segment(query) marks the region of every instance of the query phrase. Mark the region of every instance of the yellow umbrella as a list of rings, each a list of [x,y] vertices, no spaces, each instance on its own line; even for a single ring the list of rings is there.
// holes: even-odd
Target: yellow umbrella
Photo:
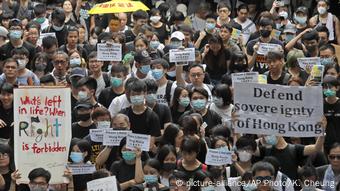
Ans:
[[[145,11],[149,10],[149,8],[139,1],[121,0],[113,0],[104,3],[96,4],[89,12],[89,14],[99,14],[112,13],[129,12],[133,12],[139,10],[145,10]]]

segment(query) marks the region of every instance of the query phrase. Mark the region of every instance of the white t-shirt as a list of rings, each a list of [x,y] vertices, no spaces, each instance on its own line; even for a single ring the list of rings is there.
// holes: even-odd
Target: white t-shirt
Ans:
[[[163,85],[159,87],[158,88],[156,95],[157,95],[157,101],[158,103],[162,103],[167,105],[168,103],[167,104],[166,93],[166,89],[168,82]],[[177,86],[175,83],[172,83],[172,84],[170,92],[170,104],[171,102],[173,97],[174,91]]]
[[[98,99],[99,95],[104,88],[105,90],[105,85],[106,85],[103,77],[103,73],[101,76],[100,74],[100,77],[96,79],[97,83],[96,96]]]
[[[234,107],[233,104],[230,104],[230,106],[224,109],[221,109],[217,107],[214,103],[211,103],[210,105],[210,109],[214,111],[219,114],[222,118],[222,123],[226,124],[231,126],[231,117],[232,111]]]
[[[123,94],[119,96],[114,98],[111,103],[108,109],[110,112],[112,117],[113,117],[119,113],[119,111],[128,107],[131,105],[127,98],[125,94]]]
[[[252,33],[256,32],[256,27],[254,23],[249,19],[248,18],[245,22],[241,23],[237,18],[233,18],[235,19],[233,20],[242,26],[242,34],[244,46],[246,44],[249,38]]]

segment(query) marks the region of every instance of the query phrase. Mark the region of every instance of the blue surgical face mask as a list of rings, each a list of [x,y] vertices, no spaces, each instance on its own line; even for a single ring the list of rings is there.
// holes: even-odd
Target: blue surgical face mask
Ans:
[[[126,161],[131,161],[135,160],[136,156],[135,152],[131,151],[122,151],[122,158]]]
[[[295,36],[296,35],[290,34],[286,34],[285,37],[285,42],[287,43],[291,41]]]
[[[189,97],[183,97],[179,99],[179,103],[181,106],[186,108],[190,103],[190,101]]]
[[[279,30],[282,26],[282,24],[280,23],[276,23],[276,29],[278,29]]]
[[[191,104],[194,110],[198,110],[199,111],[204,109],[206,105],[206,100],[204,99],[196,99],[198,100],[193,100],[192,99]]]
[[[229,148],[226,146],[221,147],[217,148],[218,150],[225,151],[229,151]]]
[[[83,101],[88,99],[88,95],[86,91],[79,91],[78,94],[78,98],[79,100],[83,100]]]
[[[333,57],[330,57],[326,58],[320,58],[320,61],[321,65],[329,65],[334,64],[334,60]]]
[[[307,20],[307,17],[300,17],[296,15],[295,14],[294,18],[297,23],[301,25],[302,25],[306,24]]]
[[[210,185],[209,186],[203,187],[201,187],[201,191],[214,191],[215,190],[214,186]]]
[[[164,76],[164,72],[163,69],[153,69],[152,72],[152,76],[156,79],[154,80],[159,80]]]
[[[72,58],[74,59],[70,59],[70,66],[71,68],[78,67],[79,67],[81,63],[81,59],[79,58]]]
[[[335,91],[331,89],[325,89],[327,90],[323,90],[323,94],[327,97],[332,97],[336,96],[336,91]]]
[[[135,96],[130,96],[130,100],[132,105],[143,105],[144,103],[144,95],[137,95]]]
[[[175,71],[171,71],[167,72],[167,75],[170,77],[176,77],[176,71],[174,70]]]
[[[151,71],[150,65],[142,65],[139,70],[140,70],[141,73],[145,74],[145,75],[149,73],[150,69]]]
[[[215,23],[206,23],[206,29],[210,31],[215,29],[216,25]]]
[[[20,30],[14,30],[10,31],[9,35],[10,39],[17,39],[15,40],[20,39],[21,39],[23,32]]]
[[[245,184],[243,187],[243,190],[246,191],[253,191],[257,189],[257,185],[254,183],[247,183],[249,184]]]
[[[160,42],[158,41],[150,41],[150,47],[154,49],[157,49],[160,44]]]
[[[111,85],[116,88],[122,85],[123,83],[123,79],[122,78],[112,77],[111,78]]]
[[[170,48],[172,49],[176,49],[182,46],[182,41],[177,41],[179,40],[175,41],[171,41],[170,44]]]
[[[278,141],[276,136],[274,135],[269,135],[265,137],[265,142],[270,145],[275,146],[276,145]]]
[[[224,104],[223,99],[224,98],[219,97],[215,97],[214,95],[213,99],[213,103],[218,107],[223,107]]]
[[[154,184],[158,182],[158,177],[155,175],[144,175],[144,180],[146,184]]]
[[[147,94],[145,98],[147,103],[150,104],[154,104],[157,100],[157,95],[155,94]]]
[[[83,162],[84,157],[83,159],[83,153],[79,152],[71,152],[70,155],[71,160],[75,163],[79,163]]]

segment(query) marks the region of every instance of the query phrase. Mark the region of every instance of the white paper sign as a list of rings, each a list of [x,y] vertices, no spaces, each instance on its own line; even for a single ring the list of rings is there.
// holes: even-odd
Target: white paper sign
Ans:
[[[95,165],[93,164],[68,164],[67,167],[72,171],[72,175],[78,175],[87,174],[91,174],[95,171],[96,171]]]
[[[117,191],[117,181],[115,176],[111,176],[107,177],[94,180],[87,182],[87,191]]]
[[[104,129],[90,129],[90,137],[91,141],[98,142],[103,142],[103,137]]]
[[[258,80],[259,76],[258,78],[259,73],[257,72],[244,72],[240,73],[233,73],[232,76],[232,86],[233,84],[233,87],[235,82],[250,83],[258,83]]]
[[[298,63],[301,68],[305,70],[309,70],[310,71],[313,65],[320,65],[320,57],[310,57],[306,58],[297,58]]]
[[[150,147],[150,141],[151,137],[150,135],[138,134],[133,133],[129,133],[127,136],[127,141],[126,148],[131,149],[135,149],[137,147],[141,148],[142,151],[149,151]]]
[[[127,136],[128,134],[132,132],[133,131],[121,130],[106,129],[104,134],[103,141],[103,145],[106,146],[119,146],[121,140]]]
[[[42,40],[44,37],[51,36],[56,37],[56,36],[55,32],[50,32],[52,33],[41,33],[37,42],[37,45],[42,46]]]
[[[110,44],[104,43],[98,43],[97,46],[97,59],[100,61],[121,61],[122,59],[122,45],[117,43]]]
[[[234,106],[236,114],[238,117],[234,124],[235,130],[238,133],[274,135],[293,137],[310,137],[321,136],[323,133],[323,129],[319,123],[321,121],[323,114],[323,101],[322,88],[317,86],[310,87],[298,86],[284,86],[268,84],[242,83],[236,82],[234,88]]]
[[[274,50],[282,50],[282,47],[281,46],[277,44],[265,43],[260,43],[259,46],[257,53],[261,55],[265,55],[269,52],[267,51]]]
[[[170,62],[180,63],[181,62],[194,62],[195,60],[195,49],[193,48],[185,48],[184,50],[180,49],[171,49],[169,52],[169,56]]]
[[[208,149],[205,160],[205,164],[210,165],[219,166],[221,165],[232,164],[231,156],[232,152],[225,149]]]

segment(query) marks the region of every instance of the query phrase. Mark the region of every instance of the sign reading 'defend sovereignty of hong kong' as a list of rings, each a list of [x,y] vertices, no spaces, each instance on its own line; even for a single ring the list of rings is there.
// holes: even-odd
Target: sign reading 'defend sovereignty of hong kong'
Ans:
[[[21,175],[21,179],[18,180],[19,183],[28,183],[28,173],[35,168],[40,167],[47,169],[52,174],[50,184],[56,184],[63,183],[64,179],[63,174],[67,163],[69,148],[71,137],[71,97],[69,88],[20,88],[18,89],[14,89],[14,143],[15,165]]]
[[[234,103],[236,114],[240,117],[234,122],[235,131],[239,133],[256,134],[277,135],[293,137],[310,137],[321,136],[323,133],[323,129],[319,123],[321,121],[323,114],[323,101],[322,90],[320,86],[307,87],[285,86],[248,83],[237,83],[236,81],[234,88]]]

